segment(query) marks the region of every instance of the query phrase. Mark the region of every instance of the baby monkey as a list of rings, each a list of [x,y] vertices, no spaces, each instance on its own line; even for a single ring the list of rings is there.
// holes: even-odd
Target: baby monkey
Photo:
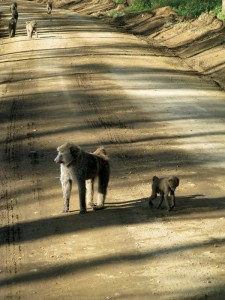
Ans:
[[[154,200],[157,196],[157,194],[160,194],[160,202],[157,208],[160,208],[164,198],[167,208],[168,211],[172,210],[175,205],[175,191],[176,189],[179,185],[179,178],[175,176],[166,177],[162,178],[158,178],[157,176],[154,176],[152,180],[152,193],[149,199],[149,206],[152,207],[153,205],[152,200]],[[171,198],[172,204],[171,206],[169,205],[168,196],[172,197]]]

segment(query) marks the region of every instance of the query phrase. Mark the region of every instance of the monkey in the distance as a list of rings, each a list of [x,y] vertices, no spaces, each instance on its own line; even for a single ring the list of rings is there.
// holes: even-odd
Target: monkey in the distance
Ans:
[[[51,2],[47,2],[47,13],[50,14],[51,14],[52,10],[52,3]]]
[[[63,212],[69,212],[69,205],[72,187],[72,182],[77,182],[78,186],[80,205],[80,213],[86,213],[86,202],[95,210],[103,209],[109,180],[110,173],[110,169],[108,157],[104,148],[102,147],[98,148],[94,153],[89,153],[83,150],[79,147],[70,143],[66,143],[57,148],[58,154],[56,158],[55,157],[55,162],[60,164],[61,174],[60,178],[62,186],[64,202],[64,208]],[[98,195],[97,204],[93,204],[94,181],[97,176],[98,178]]]
[[[173,209],[175,205],[175,191],[178,186],[180,181],[178,177],[174,176],[159,178],[155,175],[152,180],[152,193],[149,199],[149,206],[152,207],[153,205],[152,200],[154,200],[157,196],[157,194],[160,194],[160,202],[158,206],[158,208],[160,208],[164,199],[167,207],[168,212],[169,211]],[[170,207],[169,200],[169,195],[171,198],[172,205]]]
[[[38,37],[37,26],[37,22],[35,20],[31,20],[33,21],[26,22],[26,29],[28,38],[32,38],[32,36],[34,33],[35,31],[37,39]]]

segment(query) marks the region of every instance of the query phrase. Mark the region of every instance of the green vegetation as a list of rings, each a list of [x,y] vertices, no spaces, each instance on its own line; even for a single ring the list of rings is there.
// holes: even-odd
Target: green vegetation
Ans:
[[[114,0],[112,1],[118,4],[124,4],[125,2],[125,0]]]
[[[221,20],[225,20],[225,14],[222,13],[222,9],[221,5],[217,5],[219,6],[214,6],[216,7],[209,12],[215,16],[217,16],[217,18]]]
[[[143,12],[152,9],[166,6],[170,6],[178,15],[188,18],[194,18],[198,17],[201,13],[206,12],[212,13],[214,15],[223,20],[225,19],[225,15],[221,13],[222,9],[221,7],[222,5],[222,0],[133,0],[133,5],[124,9],[122,12],[112,12],[108,14],[114,17],[123,15],[127,13],[138,12]],[[119,3],[124,3],[126,0],[113,0],[114,2]]]
[[[194,18],[198,17],[201,13],[205,12],[209,12],[213,11],[216,7],[220,7],[220,11],[221,10],[222,0],[152,0],[152,8],[154,8],[166,6],[171,6],[178,15],[190,18]]]
[[[151,0],[133,0],[133,5],[125,8],[123,11],[114,12],[112,11],[107,14],[108,16],[113,17],[117,17],[122,16],[126,14],[131,13],[144,12],[149,10],[150,8],[151,10]],[[120,3],[124,3],[127,1],[123,0],[111,0],[114,2],[118,4]]]
[[[137,9],[142,10],[146,10],[150,8],[151,8],[152,0],[133,0],[133,5],[131,7],[134,11],[134,9],[139,10]]]

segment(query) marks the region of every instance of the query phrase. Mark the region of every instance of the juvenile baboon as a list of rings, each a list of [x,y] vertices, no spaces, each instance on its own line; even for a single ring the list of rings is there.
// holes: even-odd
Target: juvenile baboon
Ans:
[[[69,206],[70,198],[72,187],[72,182],[77,182],[78,186],[80,206],[80,213],[86,213],[86,202],[95,210],[103,209],[106,196],[110,173],[110,167],[108,157],[106,154],[104,147],[100,147],[93,153],[89,153],[84,151],[79,147],[71,143],[65,143],[57,148],[58,154],[56,158],[55,157],[55,162],[60,164],[61,174],[60,178],[62,186],[64,203],[64,207],[63,212],[69,212]],[[93,204],[94,181],[97,176],[98,178],[98,193],[97,204]]]
[[[11,18],[8,24],[8,28],[9,36],[10,38],[15,36],[16,30],[16,19],[12,18]]]
[[[37,23],[34,19],[33,21],[27,22],[26,23],[26,29],[28,38],[32,38],[33,33],[36,32],[36,36],[38,39],[37,27]]]
[[[48,2],[47,5],[47,13],[50,14],[51,14],[52,8],[52,3]]]
[[[12,10],[12,16],[16,21],[17,23],[18,17],[18,12],[16,8]]]
[[[11,12],[16,9],[17,11],[17,4],[18,3],[14,2],[10,5],[10,12]]]
[[[160,194],[161,198],[158,207],[159,208],[161,207],[163,200],[164,198],[167,208],[168,211],[172,210],[175,205],[175,191],[176,189],[179,185],[179,178],[175,176],[172,176],[163,178],[159,178],[156,176],[154,176],[152,180],[152,193],[149,199],[149,206],[153,206],[152,200],[154,200],[157,196],[157,194]],[[171,197],[172,204],[170,207],[168,199],[169,194]]]

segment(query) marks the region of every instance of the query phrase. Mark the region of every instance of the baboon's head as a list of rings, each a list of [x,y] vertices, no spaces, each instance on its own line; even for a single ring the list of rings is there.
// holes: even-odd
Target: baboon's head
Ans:
[[[80,151],[81,151],[79,147],[71,143],[65,143],[57,148],[58,154],[55,159],[54,161],[57,163],[62,164],[67,164],[67,165],[72,161],[79,155]]]
[[[159,182],[159,178],[157,176],[153,176],[152,181],[152,182],[157,184]]]
[[[168,180],[169,186],[172,191],[176,191],[175,190],[179,185],[179,178],[175,176],[171,176]]]

